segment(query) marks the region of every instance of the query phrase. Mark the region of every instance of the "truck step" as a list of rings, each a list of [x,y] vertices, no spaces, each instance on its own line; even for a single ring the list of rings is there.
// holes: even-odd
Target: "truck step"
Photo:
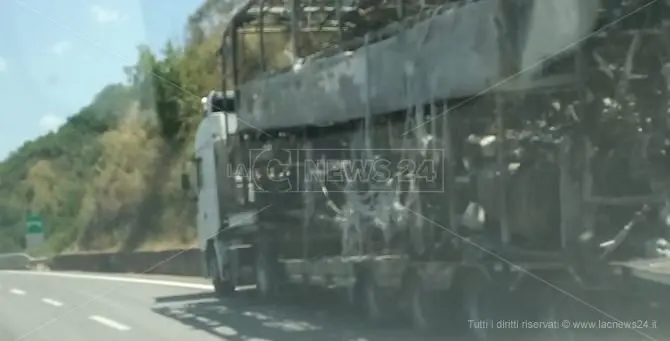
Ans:
[[[228,247],[229,250],[246,249],[251,248],[254,246],[251,244],[239,244],[235,245],[232,245]]]

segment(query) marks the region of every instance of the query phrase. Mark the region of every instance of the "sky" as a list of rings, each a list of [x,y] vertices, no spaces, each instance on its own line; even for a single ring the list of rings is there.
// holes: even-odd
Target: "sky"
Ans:
[[[0,161],[25,142],[55,130],[70,116],[89,103],[92,99],[105,85],[126,80],[122,67],[133,65],[137,58],[137,45],[147,44],[158,53],[168,40],[182,43],[184,36],[186,19],[205,0],[1,0],[0,5]]]

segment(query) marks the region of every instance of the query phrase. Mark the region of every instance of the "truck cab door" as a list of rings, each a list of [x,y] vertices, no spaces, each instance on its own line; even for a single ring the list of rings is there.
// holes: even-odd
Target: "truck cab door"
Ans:
[[[198,237],[201,249],[204,250],[208,240],[216,236],[220,225],[218,207],[217,187],[214,176],[213,151],[210,147],[205,150],[196,158],[197,170],[197,229]]]

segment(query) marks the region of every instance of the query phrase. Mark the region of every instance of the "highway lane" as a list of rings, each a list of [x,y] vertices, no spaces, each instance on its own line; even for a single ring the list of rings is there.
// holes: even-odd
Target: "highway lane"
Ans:
[[[369,327],[357,317],[342,311],[332,311],[332,304],[267,305],[248,298],[220,300],[211,296],[211,287],[205,279],[164,276],[12,271],[0,271],[0,341],[91,341],[117,341],[122,338],[137,341],[167,340],[228,341],[384,341],[446,340],[445,334],[429,337],[411,332],[404,326],[393,326],[383,329]],[[651,338],[628,331],[612,331],[605,334],[591,335],[584,340],[620,340],[624,341],[666,339],[670,334],[651,330],[644,331]],[[466,341],[465,337],[450,337],[449,340]]]
[[[316,305],[309,307],[261,305],[250,299],[241,298],[222,301],[211,296],[211,286],[203,279],[180,279],[176,282],[174,277],[125,275],[115,276],[95,274],[7,271],[0,271],[0,340],[81,341],[117,341],[121,338],[140,341],[162,340],[235,341],[335,341],[386,341],[417,340],[418,336],[404,329],[383,330],[367,327],[358,319],[346,314],[327,312],[328,308]]]
[[[158,315],[151,310],[154,296],[192,293],[196,289],[152,284],[103,280],[97,280],[90,277],[62,277],[21,272],[0,272],[0,336],[0,340],[14,340],[22,338],[26,340],[89,340],[94,339],[99,341],[116,340],[120,337],[141,340],[184,340],[184,337],[195,337],[199,340],[217,340],[204,333],[200,337],[197,330],[191,330]]]

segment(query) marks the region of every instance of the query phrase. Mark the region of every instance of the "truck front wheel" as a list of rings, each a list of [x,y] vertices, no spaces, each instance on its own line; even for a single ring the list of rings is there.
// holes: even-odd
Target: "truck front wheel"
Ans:
[[[210,276],[212,280],[212,284],[214,288],[214,291],[217,296],[228,296],[235,292],[235,288],[231,281],[226,279],[221,276],[219,267],[215,258],[208,258],[208,270]]]

